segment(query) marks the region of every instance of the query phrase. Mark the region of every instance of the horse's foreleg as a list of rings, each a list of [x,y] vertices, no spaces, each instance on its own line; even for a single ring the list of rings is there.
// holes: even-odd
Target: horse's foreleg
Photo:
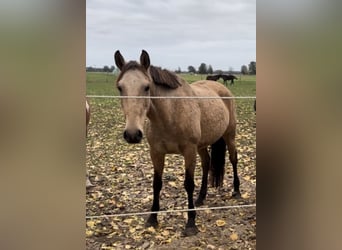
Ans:
[[[188,146],[185,151],[184,153],[185,165],[185,177],[184,186],[187,193],[188,199],[188,209],[194,209],[193,195],[194,187],[194,172],[196,164],[196,147],[192,147]],[[185,229],[184,234],[185,236],[189,236],[194,235],[198,233],[198,231],[197,227],[195,223],[196,213],[196,211],[188,211],[188,220]]]
[[[153,152],[152,149],[150,153],[154,169],[153,186],[153,204],[151,210],[151,211],[155,212],[160,210],[159,200],[161,188],[162,188],[162,178],[164,166],[164,162],[165,154],[161,154],[156,152]],[[158,225],[157,214],[151,214],[147,221],[145,225],[147,227],[154,226],[152,227],[157,227]]]
[[[198,197],[195,203],[196,206],[200,206],[204,204],[203,202],[205,199],[207,194],[208,176],[210,161],[210,157],[208,153],[207,148],[202,148],[204,149],[199,149],[198,152],[200,156],[201,160],[202,174],[202,180],[200,192]]]

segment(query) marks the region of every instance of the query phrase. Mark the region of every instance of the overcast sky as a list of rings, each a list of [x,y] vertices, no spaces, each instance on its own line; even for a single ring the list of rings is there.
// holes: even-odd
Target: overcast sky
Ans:
[[[256,0],[87,0],[87,21],[86,40],[87,44],[86,65],[99,67],[114,65],[113,55],[116,50],[120,50],[126,60],[138,60],[142,49],[146,50],[150,54],[151,64],[172,70],[179,68],[186,71],[190,64],[197,69],[202,62],[212,66],[214,70],[218,69],[227,70],[231,67],[235,70],[240,70],[242,65],[247,65],[252,61],[256,61]]]

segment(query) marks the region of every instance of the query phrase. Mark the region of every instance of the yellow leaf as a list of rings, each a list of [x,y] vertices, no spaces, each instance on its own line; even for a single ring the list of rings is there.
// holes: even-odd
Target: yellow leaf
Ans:
[[[239,238],[237,234],[236,233],[232,233],[230,236],[231,240],[235,241],[236,240]]]
[[[247,192],[243,194],[240,196],[244,199],[245,199],[249,198],[249,194]]]
[[[171,181],[167,183],[169,184],[169,185],[173,187],[177,187],[176,182]]]
[[[168,236],[169,235],[169,231],[166,230],[162,232],[163,237],[164,236]]]
[[[250,180],[250,176],[246,176],[245,175],[244,180],[249,181]]]
[[[152,233],[155,233],[155,228],[151,226],[152,227],[148,227],[147,230]]]
[[[128,224],[131,224],[133,220],[134,219],[125,219],[124,222]]]
[[[217,220],[216,223],[217,226],[220,227],[224,226],[226,223],[224,220]]]
[[[86,231],[86,236],[90,237],[91,236],[93,235],[93,231],[87,230]]]
[[[95,222],[93,221],[87,221],[87,223],[86,223],[88,227],[93,228],[95,226]]]

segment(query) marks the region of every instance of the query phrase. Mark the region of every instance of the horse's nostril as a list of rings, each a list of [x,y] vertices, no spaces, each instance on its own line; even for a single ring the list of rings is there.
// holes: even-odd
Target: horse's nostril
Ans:
[[[140,140],[143,136],[142,132],[143,131],[139,130],[137,132],[137,138]]]
[[[128,136],[128,134],[126,130],[125,130],[123,134],[124,139],[127,140]]]

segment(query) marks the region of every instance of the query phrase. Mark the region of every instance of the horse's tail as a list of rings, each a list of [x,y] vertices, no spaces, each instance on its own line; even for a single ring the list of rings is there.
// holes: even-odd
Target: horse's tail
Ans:
[[[209,181],[213,187],[219,187],[223,185],[223,179],[225,171],[225,163],[226,147],[226,143],[222,137],[221,138],[211,145],[211,159],[210,174]]]

